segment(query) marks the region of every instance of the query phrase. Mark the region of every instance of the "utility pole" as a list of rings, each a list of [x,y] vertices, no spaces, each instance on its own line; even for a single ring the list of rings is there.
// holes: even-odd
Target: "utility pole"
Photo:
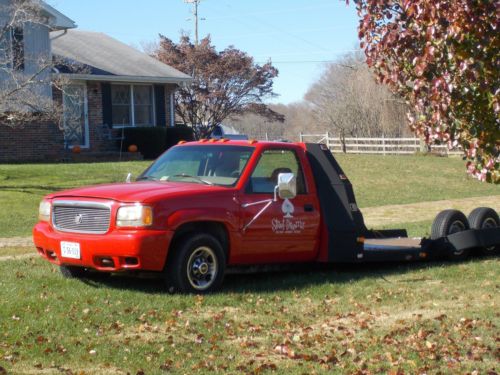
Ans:
[[[199,21],[198,16],[198,6],[201,1],[202,0],[184,0],[184,2],[189,4],[193,4],[193,7],[192,12],[194,20],[195,36],[195,46],[197,46],[199,42],[198,22]]]

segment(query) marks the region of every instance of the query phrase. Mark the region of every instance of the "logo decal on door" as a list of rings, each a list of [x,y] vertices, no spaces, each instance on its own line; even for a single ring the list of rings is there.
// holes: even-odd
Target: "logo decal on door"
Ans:
[[[294,207],[292,203],[287,199],[285,199],[282,205],[282,210],[285,218],[291,218],[294,216],[292,215],[294,212]]]
[[[296,211],[293,204],[289,199],[285,199],[281,207],[283,214],[283,218],[273,218],[271,223],[273,232],[279,234],[300,234],[304,230],[305,226],[305,222],[300,219],[294,219],[292,214]]]

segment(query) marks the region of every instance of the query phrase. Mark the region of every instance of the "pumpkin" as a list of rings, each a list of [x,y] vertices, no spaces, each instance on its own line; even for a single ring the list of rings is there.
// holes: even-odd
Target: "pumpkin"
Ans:
[[[138,151],[138,147],[134,144],[133,144],[129,146],[128,149],[129,152],[133,153]]]
[[[81,151],[81,147],[79,146],[75,146],[72,148],[72,152],[76,154],[80,153]]]

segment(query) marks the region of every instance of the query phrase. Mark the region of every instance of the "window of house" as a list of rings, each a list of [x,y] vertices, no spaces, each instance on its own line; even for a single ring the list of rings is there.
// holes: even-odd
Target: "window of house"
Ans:
[[[295,152],[291,150],[275,149],[266,151],[261,155],[260,159],[251,176],[247,190],[250,193],[266,193],[270,194],[274,193],[274,189],[277,184],[277,180],[279,173],[292,173],[296,176],[297,184],[297,194],[305,194],[306,190],[304,180],[301,164]]]
[[[114,126],[152,126],[154,122],[153,91],[153,87],[149,85],[135,85],[117,84],[111,86],[112,106],[112,117]]]
[[[12,52],[12,65],[14,70],[20,71],[24,71],[25,62],[24,39],[23,27],[13,27],[11,30]]]

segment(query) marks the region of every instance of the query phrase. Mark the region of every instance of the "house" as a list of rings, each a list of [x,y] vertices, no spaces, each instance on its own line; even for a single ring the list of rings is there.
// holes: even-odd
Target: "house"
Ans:
[[[75,28],[77,24],[44,2],[36,2],[38,8],[35,14],[29,15],[20,10],[34,10],[30,8],[25,9],[15,5],[14,0],[0,0],[0,27],[2,31],[0,38],[0,88],[10,87],[14,84],[13,80],[27,78],[36,74],[36,89],[40,95],[51,96],[50,69],[52,57],[50,46],[50,32]],[[16,9],[21,16],[13,16]],[[19,22],[12,22],[14,20]]]
[[[190,81],[191,77],[135,49],[101,33],[76,30],[74,22],[40,0],[38,3],[46,16],[51,18],[43,28],[28,32],[30,25],[24,24],[24,38],[17,38],[17,44],[21,43],[24,56],[36,54],[51,56],[52,62],[50,76],[51,82],[47,82],[44,89],[54,103],[62,108],[60,121],[36,121],[12,128],[0,124],[0,162],[43,160],[60,160],[71,154],[71,149],[77,146],[82,153],[98,153],[118,151],[123,129],[127,127],[150,126],[174,126],[174,102],[173,93],[178,86]],[[44,40],[44,43],[29,43],[31,33],[36,40]],[[53,88],[50,83],[60,82],[59,88]],[[28,69],[26,65],[18,69]]]
[[[62,100],[64,111],[63,131],[66,147],[79,146],[83,149],[90,149],[94,151],[105,151],[116,147],[115,139],[120,138],[120,132],[124,127],[151,126],[174,126],[174,92],[177,86],[190,81],[191,77],[153,58],[102,33],[73,30],[62,32],[51,32],[52,52],[58,62],[55,66],[58,77],[67,78],[71,81],[62,92]]]

